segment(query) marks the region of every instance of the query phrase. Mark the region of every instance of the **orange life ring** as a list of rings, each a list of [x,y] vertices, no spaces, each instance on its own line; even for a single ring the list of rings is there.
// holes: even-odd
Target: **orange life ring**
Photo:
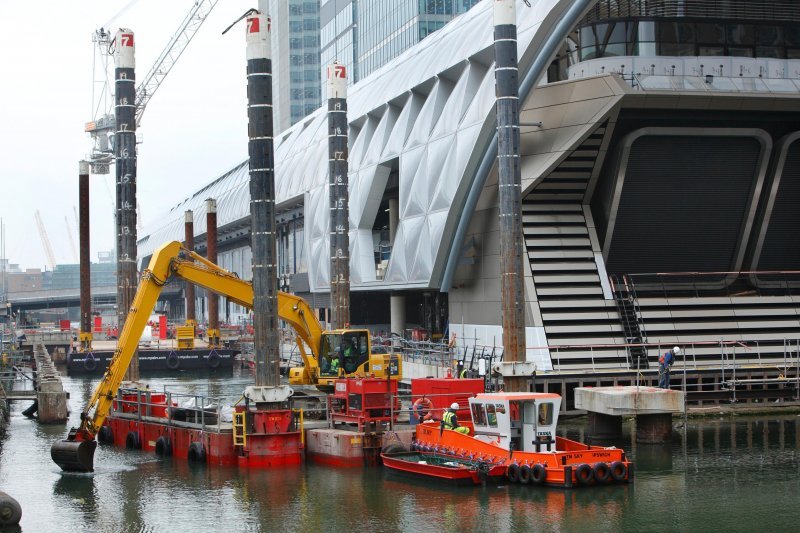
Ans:
[[[413,413],[418,417],[420,421],[424,419],[427,414],[434,408],[433,404],[431,400],[423,396],[415,401],[412,408]]]

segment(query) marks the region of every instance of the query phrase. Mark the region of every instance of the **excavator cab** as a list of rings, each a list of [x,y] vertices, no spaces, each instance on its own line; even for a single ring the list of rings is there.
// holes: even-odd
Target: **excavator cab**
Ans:
[[[339,330],[323,333],[321,340],[320,359],[320,375],[334,377],[341,373],[352,374],[358,371],[365,374],[369,371],[368,366],[370,350],[370,339],[368,330]],[[361,367],[367,363],[367,367]]]

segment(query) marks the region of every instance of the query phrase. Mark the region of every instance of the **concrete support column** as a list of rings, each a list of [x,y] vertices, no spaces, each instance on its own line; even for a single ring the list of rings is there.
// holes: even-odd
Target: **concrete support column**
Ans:
[[[621,438],[622,434],[622,417],[593,412],[588,412],[589,430],[589,436],[593,439],[597,439],[604,440]]]
[[[663,444],[670,443],[672,439],[672,413],[657,413],[659,414],[636,415],[636,441],[640,443],[651,444]]]
[[[389,198],[389,228],[390,242],[393,246],[395,238],[399,221],[399,199],[395,198]]]
[[[391,332],[396,333],[402,336],[404,331],[406,320],[405,308],[406,300],[405,296],[401,294],[392,294],[390,297],[390,306]]]

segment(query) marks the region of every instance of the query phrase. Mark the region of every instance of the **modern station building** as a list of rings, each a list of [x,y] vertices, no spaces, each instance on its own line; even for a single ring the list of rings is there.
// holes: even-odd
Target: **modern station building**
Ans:
[[[780,365],[800,349],[800,216],[800,0],[541,0],[517,5],[521,91],[521,143],[528,358],[545,372],[627,370],[652,366],[659,352],[678,343],[691,365],[724,365],[732,361]],[[502,346],[501,324],[492,2],[485,0],[350,87],[348,96],[352,322],[380,332],[420,328],[431,336],[454,337],[459,346]],[[280,231],[279,254],[281,287],[304,296],[324,314],[329,294],[327,115],[321,108],[276,137],[276,173]],[[158,219],[138,243],[143,266],[158,244],[183,238],[184,210],[194,210],[196,249],[205,250],[205,198],[217,199],[220,265],[250,278],[248,171],[245,160]],[[225,302],[222,318],[234,322],[247,313]],[[173,318],[182,317],[183,303],[179,296],[166,304]]]

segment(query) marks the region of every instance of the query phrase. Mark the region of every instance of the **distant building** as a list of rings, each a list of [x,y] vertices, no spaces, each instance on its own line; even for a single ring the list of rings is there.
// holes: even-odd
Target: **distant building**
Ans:
[[[397,0],[390,2],[383,0],[322,0],[320,11],[321,45],[321,63],[323,68],[335,59],[349,68],[349,83],[355,83],[387,63],[435,31],[441,28],[454,17],[464,13],[477,4],[479,0]]]
[[[286,129],[321,106],[321,77],[319,36],[320,0],[269,0],[269,12],[273,21],[271,38],[273,69],[273,81],[274,127],[276,133]]]

